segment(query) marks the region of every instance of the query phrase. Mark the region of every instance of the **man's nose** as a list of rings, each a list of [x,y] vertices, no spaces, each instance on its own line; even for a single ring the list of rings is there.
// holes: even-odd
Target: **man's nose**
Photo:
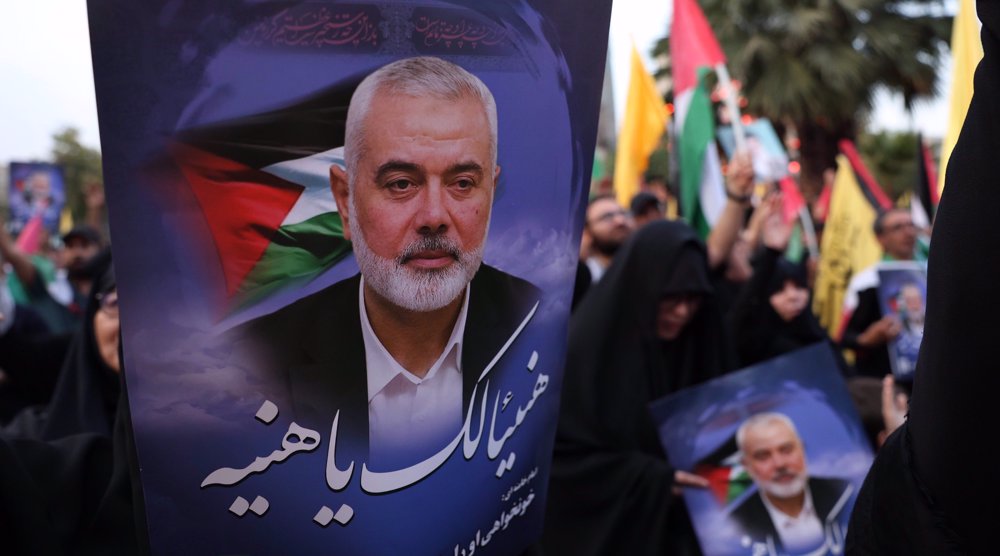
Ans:
[[[447,209],[447,192],[439,180],[432,180],[424,188],[419,200],[420,204],[418,208],[415,222],[420,234],[436,234],[445,232],[448,228],[449,222],[449,215]]]

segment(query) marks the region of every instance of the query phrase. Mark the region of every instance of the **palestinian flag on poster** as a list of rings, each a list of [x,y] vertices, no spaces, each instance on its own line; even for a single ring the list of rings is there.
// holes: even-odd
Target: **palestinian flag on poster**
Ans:
[[[343,165],[344,127],[347,107],[359,79],[326,90],[291,105],[267,112],[180,131],[170,150],[171,158],[186,180],[204,216],[224,278],[228,313],[246,308],[279,291],[309,282],[351,252],[350,242],[344,238],[342,222],[329,183],[329,167],[334,164]]]
[[[698,231],[702,238],[706,237],[718,219],[726,200],[722,172],[715,141],[714,113],[704,78],[715,66],[725,63],[725,57],[696,0],[675,0],[670,37],[670,46],[674,83],[676,114],[676,127],[679,157],[681,212],[685,219]]]
[[[931,226],[939,199],[937,174],[931,154],[921,135],[917,135],[917,176],[914,186],[914,190],[910,200],[911,213],[914,223],[919,228],[925,230]]]
[[[845,326],[858,303],[858,292],[870,286],[870,278],[878,279],[874,266],[882,257],[882,250],[874,234],[873,225],[878,213],[892,208],[892,203],[865,167],[853,144],[843,140],[840,144],[841,155],[837,159],[837,171],[830,197],[830,203],[821,246],[821,257],[814,290],[813,310],[821,324],[834,340],[839,340]]]
[[[740,462],[740,455],[734,434],[713,452],[695,464],[694,473],[706,479],[709,483],[709,490],[719,505],[725,507],[738,498],[752,486],[753,482],[750,476]]]

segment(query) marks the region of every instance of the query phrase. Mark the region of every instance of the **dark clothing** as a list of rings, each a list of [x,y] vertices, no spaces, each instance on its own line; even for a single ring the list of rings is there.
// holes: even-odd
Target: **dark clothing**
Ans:
[[[996,184],[995,167],[1000,141],[1000,3],[981,0],[977,3],[985,55],[976,72],[975,93],[957,145],[948,163],[945,191],[937,213],[929,261],[926,324],[914,381],[908,421],[880,451],[862,489],[849,530],[848,554],[995,554],[996,503],[1000,498],[1000,485],[990,478],[995,472],[996,396],[1000,389],[1000,375],[995,364],[1000,327],[1000,297],[995,294],[1000,262],[989,247],[1000,243],[1000,230],[996,222],[996,207],[1000,206],[1000,188]]]
[[[338,441],[346,444],[345,460],[350,456],[368,461],[368,407],[367,374],[358,298],[360,283],[359,274],[296,302],[274,313],[251,322],[235,331],[240,340],[264,346],[265,369],[279,377],[287,389],[288,400],[299,424],[328,426],[334,415],[340,411]],[[532,284],[483,264],[472,281],[462,352],[463,409],[467,409],[472,394],[481,374],[529,316],[540,298],[540,291]]]
[[[778,549],[782,549],[781,538],[761,498],[763,494],[758,491],[752,494],[730,513],[730,519],[739,525],[743,533],[755,542],[766,543],[769,538]],[[814,510],[821,524],[825,527],[835,522],[844,508],[848,506],[843,498],[849,498],[852,493],[847,490],[853,488],[848,481],[830,478],[809,477],[807,487],[811,493]],[[817,540],[817,545],[824,538],[820,536]]]
[[[0,337],[0,369],[5,377],[0,386],[0,424],[5,423],[25,407],[49,403],[72,338],[71,334],[52,335],[43,319],[29,306],[17,305],[14,315],[14,321],[10,329]]]
[[[103,262],[103,269],[94,283],[87,301],[83,318],[78,327],[62,366],[51,400],[47,405],[26,408],[18,414],[2,429],[3,433],[16,437],[52,440],[80,433],[92,433],[110,438],[120,392],[120,375],[108,366],[100,355],[94,328],[94,318],[100,307],[99,296],[114,289],[115,283],[109,252],[99,256]]]
[[[641,228],[624,244],[601,281],[594,285],[571,319],[567,360],[542,544],[546,554],[600,555],[607,554],[698,554],[699,548],[682,501],[671,494],[675,474],[660,443],[648,406],[651,401],[715,377],[731,369],[721,318],[710,292],[705,248],[692,229],[679,222],[658,221]],[[676,339],[664,342],[656,334],[657,307],[665,294],[704,294],[700,308]]]
[[[574,282],[574,287],[571,306],[573,312],[589,290],[593,280],[590,270],[583,261],[578,261]]]
[[[765,248],[760,250],[753,260],[754,273],[735,303],[730,316],[733,338],[737,339],[738,366],[744,367],[783,355],[792,351],[823,341],[833,344],[808,307],[792,320],[786,322],[775,311],[770,302],[771,295],[780,291],[788,279],[804,288],[804,269],[782,258],[782,253],[772,249]],[[845,364],[841,370],[846,371]]]
[[[32,439],[15,439],[0,433],[0,537],[4,554],[72,555],[138,555],[140,543],[145,544],[144,536],[137,538],[136,523],[143,524],[141,498],[133,502],[133,492],[140,493],[137,475],[130,474],[130,469],[135,468],[134,451],[126,401],[119,405],[123,410],[113,426],[113,437],[90,434],[79,434],[48,442]]]
[[[842,347],[852,349],[855,354],[855,367],[857,375],[881,378],[891,372],[891,364],[887,345],[881,345],[868,348],[863,347],[858,344],[858,337],[870,326],[881,319],[883,315],[879,304],[877,288],[867,288],[858,293],[858,305],[853,312],[846,326],[840,343]]]

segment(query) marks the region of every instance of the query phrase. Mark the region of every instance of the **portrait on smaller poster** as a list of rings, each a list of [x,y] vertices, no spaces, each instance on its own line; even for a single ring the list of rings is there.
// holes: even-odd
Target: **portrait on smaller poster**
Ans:
[[[882,314],[894,316],[900,323],[899,334],[888,343],[889,356],[893,374],[898,380],[911,381],[915,371],[924,329],[927,284],[925,267],[920,263],[899,263],[879,270],[880,285],[878,291],[879,301]]]
[[[62,170],[59,166],[47,163],[29,163],[11,162],[10,166],[9,199],[11,232],[18,234],[32,218],[39,217],[43,226],[52,234],[58,231],[60,217],[65,201],[65,189]]]
[[[743,555],[803,555],[840,554],[844,550],[848,522],[855,499],[872,461],[871,449],[828,345],[817,344],[664,398],[651,405],[661,442],[673,467],[704,477],[710,485],[706,488],[684,488],[684,497],[703,552],[708,556]]]
[[[747,147],[751,153],[756,179],[761,182],[770,182],[777,181],[788,175],[788,168],[789,158],[781,142],[770,121],[765,118],[761,118],[743,127],[746,135]],[[731,126],[718,126],[717,137],[728,159],[734,155],[736,148],[736,141],[735,134]]]

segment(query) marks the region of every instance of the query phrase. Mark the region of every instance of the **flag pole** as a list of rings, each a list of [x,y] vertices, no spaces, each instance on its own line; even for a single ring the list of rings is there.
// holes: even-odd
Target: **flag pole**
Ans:
[[[731,124],[734,134],[737,151],[746,151],[746,146],[745,132],[741,118],[741,113],[736,100],[735,88],[733,87],[731,78],[725,63],[719,63],[714,68],[719,79],[720,84],[724,90],[724,102],[731,116]]]

